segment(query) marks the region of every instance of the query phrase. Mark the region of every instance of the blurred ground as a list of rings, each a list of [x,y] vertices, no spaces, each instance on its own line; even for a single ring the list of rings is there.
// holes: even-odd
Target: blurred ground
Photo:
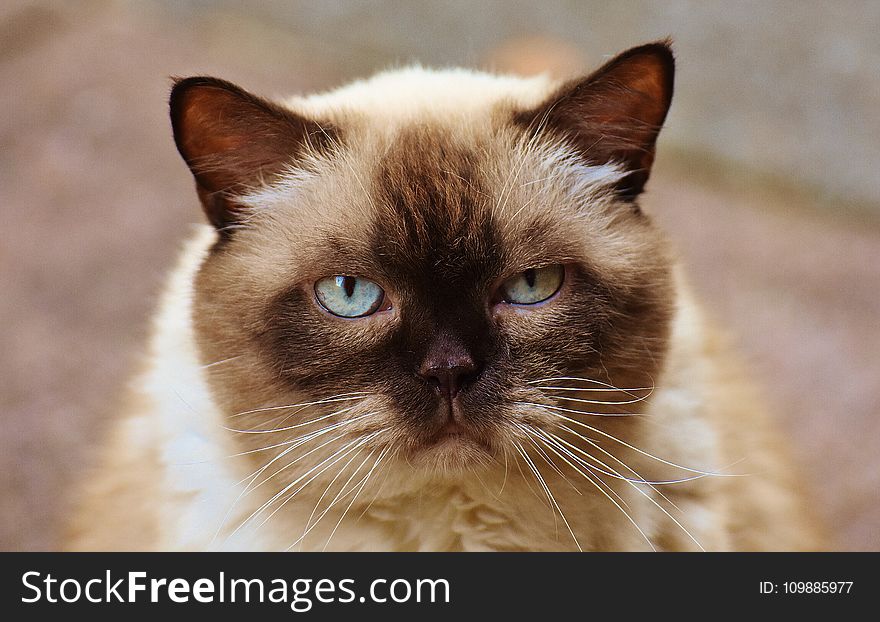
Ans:
[[[330,87],[349,75],[345,55],[328,42],[291,37],[278,27],[218,12],[185,15],[135,4],[10,2],[0,7],[0,206],[4,225],[0,243],[0,512],[0,549],[45,550],[55,548],[66,494],[84,467],[111,413],[109,408],[137,358],[156,293],[189,224],[201,219],[190,176],[174,149],[165,111],[170,75],[216,74],[267,96]],[[699,292],[718,321],[729,328],[773,405],[773,413],[788,434],[820,508],[843,550],[880,550],[880,293],[880,224],[843,206],[826,205],[810,190],[776,184],[705,158],[662,146],[645,204],[677,242]],[[518,50],[536,50],[534,41],[497,50],[491,61],[501,67],[515,62]],[[549,61],[562,73],[582,59],[560,48]],[[620,41],[617,50],[639,41]]]

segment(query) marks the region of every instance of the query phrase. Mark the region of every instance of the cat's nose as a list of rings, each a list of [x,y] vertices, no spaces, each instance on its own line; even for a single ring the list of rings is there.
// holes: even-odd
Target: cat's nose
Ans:
[[[450,400],[454,399],[461,389],[472,383],[477,377],[479,373],[479,368],[474,359],[465,353],[460,355],[438,359],[429,358],[425,360],[419,370],[418,375],[429,383],[443,396]]]

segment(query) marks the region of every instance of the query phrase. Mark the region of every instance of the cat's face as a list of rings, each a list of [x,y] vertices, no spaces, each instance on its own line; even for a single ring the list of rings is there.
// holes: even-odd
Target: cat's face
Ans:
[[[498,91],[486,104],[462,110],[414,106],[409,115],[384,115],[350,102],[305,117],[258,100],[223,82],[198,79],[180,82],[171,101],[177,142],[194,171],[205,210],[222,235],[197,276],[194,319],[200,351],[213,387],[232,428],[252,432],[235,435],[246,450],[277,446],[266,459],[298,446],[292,457],[314,449],[314,456],[288,471],[287,482],[335,455],[363,451],[382,461],[457,477],[462,467],[493,466],[543,443],[555,451],[580,442],[565,423],[588,411],[605,429],[626,436],[627,417],[598,417],[632,412],[662,367],[672,303],[668,258],[662,240],[633,202],[648,176],[656,134],[671,97],[671,55],[659,44],[620,57],[585,81],[554,88],[523,80],[520,92],[510,92],[510,83],[478,79]],[[459,76],[464,91],[474,85]]]

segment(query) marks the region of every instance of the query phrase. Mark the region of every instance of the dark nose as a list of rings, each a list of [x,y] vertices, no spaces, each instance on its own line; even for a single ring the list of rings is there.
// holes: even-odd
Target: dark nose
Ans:
[[[451,346],[448,342],[437,344],[431,348],[419,369],[418,375],[429,383],[443,396],[450,400],[456,397],[460,390],[472,383],[479,376],[480,368],[471,355],[461,346]]]
[[[473,382],[477,375],[477,367],[472,361],[465,364],[458,364],[449,366],[433,367],[420,370],[419,375],[429,382],[436,390],[449,399],[455,398],[461,389]]]

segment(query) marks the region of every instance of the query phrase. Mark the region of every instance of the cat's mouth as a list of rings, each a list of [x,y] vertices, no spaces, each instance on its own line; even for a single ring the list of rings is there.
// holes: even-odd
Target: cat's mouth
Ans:
[[[424,444],[427,449],[438,445],[454,443],[465,443],[473,440],[468,432],[460,425],[454,421],[449,421],[443,427],[430,437]]]
[[[438,432],[435,436],[441,439],[449,437],[458,437],[465,433],[465,430],[458,423],[453,420],[449,420]]]
[[[412,462],[430,468],[441,467],[445,470],[453,470],[470,467],[476,464],[486,462],[492,455],[491,445],[483,438],[467,428],[467,426],[450,419],[434,433],[424,438],[413,451]]]

